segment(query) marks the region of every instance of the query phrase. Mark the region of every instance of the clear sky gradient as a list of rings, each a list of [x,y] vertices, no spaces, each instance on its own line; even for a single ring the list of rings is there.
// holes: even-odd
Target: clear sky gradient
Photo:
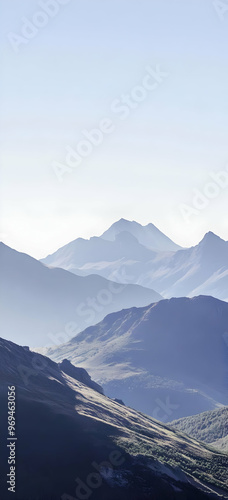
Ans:
[[[228,186],[223,179],[223,186],[208,186],[212,181],[210,174],[228,171],[228,145],[227,141],[228,119],[228,65],[227,58],[228,36],[228,11],[219,17],[212,0],[72,0],[60,5],[57,15],[42,17],[46,26],[37,28],[35,36],[22,40],[12,42],[12,36],[23,36],[25,19],[42,21],[37,12],[44,12],[38,1],[28,0],[0,0],[1,18],[1,64],[3,69],[0,86],[1,136],[1,206],[1,239],[10,246],[40,258],[75,238],[101,234],[111,224],[122,217],[145,224],[151,222],[182,246],[195,245],[209,229],[228,241]],[[70,146],[75,150],[84,136],[82,131],[96,128],[103,118],[111,118],[114,131],[104,135],[104,140],[76,167],[65,174],[60,183],[53,169],[54,160],[66,165],[66,147]],[[155,68],[157,64],[169,75],[152,91],[147,91],[142,102],[134,102],[125,120],[112,110],[112,103],[133,92],[136,86],[141,86],[148,67]],[[194,190],[208,193],[201,203],[200,208],[193,203]],[[183,216],[183,204],[194,209],[189,217]]]

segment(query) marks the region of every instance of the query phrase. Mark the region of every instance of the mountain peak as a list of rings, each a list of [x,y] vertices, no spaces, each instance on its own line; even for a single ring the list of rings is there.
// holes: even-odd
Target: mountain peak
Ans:
[[[203,238],[200,242],[199,244],[209,244],[218,243],[222,244],[225,243],[225,240],[224,240],[217,235],[211,231],[210,231],[206,233]]]
[[[122,218],[112,224],[109,229],[113,228],[117,228],[122,231],[123,229],[128,230],[132,227],[134,226],[136,227],[143,228],[144,226],[137,222],[133,220],[132,221]]]
[[[129,221],[128,219],[122,218],[120,219],[113,224],[127,223],[136,222],[134,221]]]
[[[117,235],[121,232],[126,231],[136,238],[140,244],[154,251],[178,251],[181,247],[177,245],[169,238],[157,228],[154,224],[150,223],[144,226],[136,221],[130,221],[122,218],[113,224],[99,237],[105,240],[111,241],[115,241]]]
[[[204,238],[215,238],[213,237],[219,238],[216,234],[211,231],[209,231],[205,234]]]

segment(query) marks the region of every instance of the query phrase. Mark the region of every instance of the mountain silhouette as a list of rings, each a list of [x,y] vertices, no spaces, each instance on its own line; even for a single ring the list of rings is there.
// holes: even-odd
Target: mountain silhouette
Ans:
[[[62,269],[51,269],[35,259],[25,254],[16,251],[1,243],[0,248],[0,264],[1,268],[0,293],[1,298],[0,313],[0,327],[6,338],[22,344],[33,346],[41,346],[50,345],[54,343],[61,344],[89,325],[94,324],[104,318],[107,313],[120,310],[124,307],[139,306],[145,305],[162,298],[158,293],[137,285],[128,284],[120,285],[105,279],[97,275],[83,277],[75,275]]]

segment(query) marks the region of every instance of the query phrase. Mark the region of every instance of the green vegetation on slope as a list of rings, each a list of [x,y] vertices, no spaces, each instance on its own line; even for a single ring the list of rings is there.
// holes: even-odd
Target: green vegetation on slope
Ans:
[[[215,446],[224,451],[228,450],[228,406],[221,408],[184,418],[173,421],[170,425],[174,428],[198,440],[209,444]]]

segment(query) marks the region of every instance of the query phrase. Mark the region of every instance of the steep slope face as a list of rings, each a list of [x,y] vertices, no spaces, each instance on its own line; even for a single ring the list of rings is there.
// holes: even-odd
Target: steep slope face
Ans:
[[[73,378],[102,394],[103,394],[103,388],[93,381],[86,370],[82,368],[79,368],[71,364],[69,360],[65,359],[60,363],[58,364],[58,368],[63,372]]]
[[[1,268],[0,293],[1,298],[0,313],[0,326],[5,338],[16,341],[21,344],[27,344],[31,346],[42,346],[65,342],[74,335],[89,325],[94,324],[104,318],[107,313],[120,310],[124,307],[142,306],[161,299],[160,295],[153,291],[137,285],[120,285],[97,276],[80,277],[61,269],[50,269],[36,260],[24,254],[15,251],[3,244],[0,244],[0,264]]]
[[[224,300],[228,300],[228,243],[209,231],[205,236],[201,242],[196,246],[187,250],[182,250],[176,253],[171,259],[168,265],[166,276],[163,276],[160,282],[159,290],[164,288],[169,296],[193,296],[201,293],[214,295]]]
[[[228,243],[209,231],[197,246],[187,249],[183,249],[176,252],[161,253],[151,256],[151,259],[147,261],[135,261],[125,262],[125,271],[127,275],[131,276],[132,281],[141,285],[154,288],[166,298],[186,296],[190,297],[201,294],[214,296],[222,300],[228,300]],[[105,275],[113,269],[110,263],[101,269],[97,268],[99,273]]]
[[[184,298],[164,300],[143,308],[134,308],[109,315],[100,323],[85,330],[68,343],[48,350],[48,355],[55,360],[67,358],[77,365],[88,369],[95,380],[101,383],[108,395],[120,398],[127,404],[161,420],[165,421],[213,409],[219,404],[228,404],[227,382],[228,378],[228,353],[226,333],[228,322],[228,304],[213,298],[201,296],[191,299]]]
[[[132,234],[138,241],[140,243],[146,247],[158,252],[178,251],[181,247],[175,243],[163,233],[155,226],[151,223],[145,226],[142,225],[134,221],[129,221],[123,218],[113,224],[110,228],[101,235],[101,239],[102,238],[109,241],[114,241],[121,232],[126,231]]]
[[[201,500],[209,498],[228,499],[228,456],[212,451],[199,443],[135,411],[116,403],[62,371],[59,366],[47,358],[33,353],[10,342],[0,339],[0,376],[1,382],[0,401],[1,435],[5,440],[7,436],[6,418],[7,406],[6,400],[8,388],[14,386],[16,395],[16,500],[55,500],[59,498],[66,500],[77,500],[91,497],[97,500],[113,500],[117,497],[121,500],[177,500],[183,498],[187,500]],[[8,470],[7,457],[8,451],[5,446],[1,458],[1,498],[8,500],[6,479]]]
[[[200,441],[202,441],[216,447],[222,451],[228,451],[227,447],[228,441],[228,406],[211,411],[205,412],[200,414],[184,418],[171,422],[170,425],[174,428],[189,435],[190,436]]]

